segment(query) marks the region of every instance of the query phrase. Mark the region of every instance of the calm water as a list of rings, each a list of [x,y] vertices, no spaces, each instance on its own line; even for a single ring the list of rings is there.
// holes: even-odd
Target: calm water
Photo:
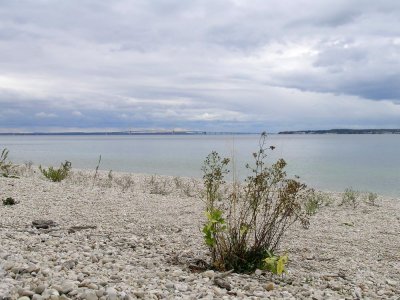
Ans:
[[[0,149],[7,147],[10,151],[10,160],[19,163],[30,160],[37,164],[58,166],[64,160],[71,160],[73,167],[94,169],[97,164],[98,156],[102,155],[101,169],[119,171],[201,177],[202,163],[207,154],[214,150],[230,158],[234,152],[239,177],[244,177],[246,173],[243,167],[246,162],[252,162],[251,153],[257,150],[259,136],[255,135],[223,136],[214,136],[0,136]],[[288,163],[288,174],[297,175],[310,186],[326,190],[341,191],[348,187],[364,191],[370,191],[393,196],[400,196],[400,135],[269,135],[268,144],[277,147],[271,156],[271,162],[282,156]]]

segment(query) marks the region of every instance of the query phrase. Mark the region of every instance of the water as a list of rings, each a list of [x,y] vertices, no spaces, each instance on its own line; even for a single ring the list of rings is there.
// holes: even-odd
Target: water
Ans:
[[[237,174],[242,178],[246,175],[245,162],[252,162],[251,153],[257,150],[259,135],[220,135],[160,136],[148,135],[146,136],[0,136],[0,149],[7,147],[10,151],[10,159],[18,164],[31,160],[37,165],[58,165],[65,160],[71,160],[73,167],[95,169],[100,153],[102,157],[100,169],[108,170],[183,176],[202,177],[201,166],[207,154],[214,150],[218,151],[221,155],[235,158]],[[309,186],[324,190],[341,191],[348,187],[363,191],[369,191],[394,196],[400,196],[400,135],[269,135],[268,144],[277,147],[270,158],[271,162],[281,157],[288,162],[288,174],[300,176]]]

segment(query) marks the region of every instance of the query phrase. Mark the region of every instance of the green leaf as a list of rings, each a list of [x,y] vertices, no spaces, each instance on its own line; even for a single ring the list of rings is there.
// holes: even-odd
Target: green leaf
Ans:
[[[285,267],[288,261],[288,255],[279,256],[273,255],[273,253],[269,251],[267,251],[267,253],[268,257],[264,259],[265,264],[265,268],[267,269],[274,274],[280,275],[285,272],[286,272]]]
[[[276,271],[278,275],[281,275],[284,271],[285,273],[285,266],[288,261],[288,256],[286,255],[282,255],[284,256],[280,256],[277,262]]]

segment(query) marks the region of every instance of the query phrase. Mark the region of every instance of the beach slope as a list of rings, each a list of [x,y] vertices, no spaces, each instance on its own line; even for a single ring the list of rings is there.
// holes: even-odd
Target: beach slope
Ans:
[[[201,198],[201,182],[192,179],[135,174],[101,172],[94,179],[94,171],[73,170],[72,175],[60,183],[50,182],[34,168],[25,171],[20,178],[0,178],[0,198],[13,197],[18,203],[12,206],[0,205],[0,299],[170,299],[264,299],[269,297],[273,299],[398,299],[400,292],[400,199],[379,196],[374,207],[360,200],[358,207],[339,206],[341,194],[329,193],[334,202],[322,207],[312,219],[309,230],[295,224],[283,239],[280,250],[289,254],[288,272],[280,278],[259,270],[254,274],[230,274],[226,276],[217,272],[202,270],[203,263],[208,261],[208,252],[203,242],[201,228],[204,217],[204,204]],[[221,277],[226,286],[218,285],[217,277]]]

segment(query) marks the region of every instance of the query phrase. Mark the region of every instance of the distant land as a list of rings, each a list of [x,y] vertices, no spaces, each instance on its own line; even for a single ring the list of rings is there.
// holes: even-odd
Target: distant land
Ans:
[[[328,130],[312,130],[290,131],[284,131],[277,133],[280,134],[400,134],[400,129],[332,129]]]
[[[217,132],[195,131],[156,131],[148,130],[150,131],[143,130],[145,131],[126,131],[104,132],[36,132],[14,133],[0,133],[0,135],[13,136],[25,136],[30,135],[28,136],[43,135],[62,135],[66,136],[79,135],[232,135],[251,134],[255,133],[249,133],[227,132]]]

